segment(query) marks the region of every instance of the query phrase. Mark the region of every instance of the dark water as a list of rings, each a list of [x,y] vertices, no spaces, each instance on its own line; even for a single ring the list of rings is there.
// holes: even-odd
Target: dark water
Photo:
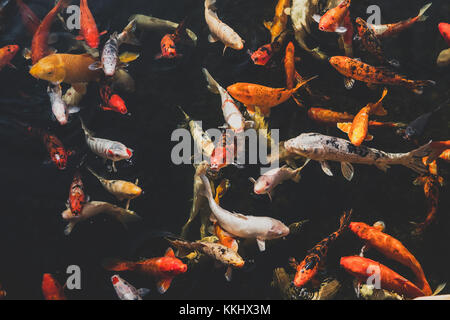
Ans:
[[[88,2],[100,30],[121,31],[131,15],[139,13],[177,22],[188,16],[188,27],[198,35],[200,41],[195,49],[186,48],[183,59],[173,66],[154,61],[162,34],[138,32],[143,45],[139,48],[123,46],[121,50],[138,51],[141,55],[138,61],[130,64],[129,71],[137,85],[135,94],[120,92],[132,115],[128,117],[99,110],[96,84],[92,84],[82,103],[82,117],[97,136],[120,141],[136,151],[131,163],[118,163],[118,175],[108,174],[101,160],[95,158],[87,148],[77,118],[63,128],[51,119],[45,81],[34,80],[28,73],[28,63],[18,54],[13,61],[17,69],[4,68],[0,75],[1,188],[2,204],[0,230],[0,281],[6,289],[10,299],[41,299],[42,273],[51,273],[64,283],[67,265],[80,265],[82,272],[82,290],[65,291],[69,299],[117,299],[109,279],[112,274],[101,267],[103,259],[114,257],[134,259],[163,255],[168,243],[160,238],[158,231],[167,231],[177,234],[188,217],[192,195],[193,166],[174,166],[170,160],[171,134],[183,120],[176,106],[181,105],[195,120],[202,120],[206,130],[223,124],[219,97],[207,91],[201,68],[205,66],[224,88],[234,82],[251,82],[278,87],[284,86],[284,73],[280,64],[272,68],[250,66],[247,53],[229,50],[222,57],[222,45],[207,43],[208,30],[203,17],[203,2],[198,0],[132,1],[99,0]],[[280,299],[270,288],[273,268],[280,266],[289,270],[288,258],[293,256],[302,261],[308,249],[337,229],[339,217],[345,208],[354,208],[354,220],[369,223],[382,220],[387,224],[387,232],[401,241],[420,261],[433,289],[442,282],[450,282],[449,235],[449,195],[447,185],[440,189],[440,202],[436,220],[421,238],[412,238],[410,221],[424,221],[427,206],[422,187],[412,186],[416,174],[404,167],[393,167],[386,174],[374,167],[357,165],[354,180],[348,183],[340,174],[337,165],[333,164],[334,177],[325,176],[316,162],[306,168],[299,184],[287,182],[277,188],[273,203],[266,197],[254,196],[248,177],[258,177],[258,166],[249,166],[244,169],[228,168],[222,174],[231,180],[233,186],[222,201],[222,206],[229,210],[255,215],[267,215],[289,223],[310,219],[304,230],[297,238],[280,242],[261,254],[253,245],[244,257],[255,260],[247,269],[235,271],[232,283],[225,282],[223,269],[217,269],[210,263],[175,279],[169,291],[162,297],[157,293],[152,280],[130,273],[123,273],[124,278],[137,287],[151,287],[149,299]],[[402,88],[391,88],[384,105],[390,114],[382,120],[408,122],[432,109],[449,96],[450,70],[435,67],[436,56],[447,46],[437,30],[437,23],[450,20],[449,1],[433,1],[426,23],[419,23],[395,39],[384,42],[388,53],[403,63],[400,71],[413,79],[434,79],[438,84],[419,97]],[[88,164],[107,177],[131,180],[138,178],[145,194],[132,202],[132,207],[144,220],[127,230],[107,216],[100,216],[78,225],[68,238],[63,233],[65,224],[60,215],[64,209],[75,167],[84,154],[88,154]],[[297,48],[302,61],[296,66],[303,76],[319,75],[313,86],[331,97],[330,108],[355,114],[369,102],[379,100],[379,90],[371,91],[360,82],[352,91],[345,91],[340,75],[326,63],[314,60]],[[218,15],[244,38],[248,48],[253,49],[269,42],[270,37],[261,22],[272,19],[276,0],[218,0]],[[315,132],[344,137],[337,129],[319,126],[308,119],[305,111],[290,101],[272,110],[269,127],[279,129],[283,141],[304,132]],[[28,137],[14,124],[14,119],[48,129],[63,141],[66,147],[77,151],[66,171],[60,171],[45,163],[47,153],[39,141]],[[339,257],[358,253],[362,243],[348,232],[330,247],[326,266],[328,274],[337,277],[344,285],[339,298],[354,298],[350,277],[339,269]],[[402,20],[415,15],[427,1],[376,0],[358,1],[353,4],[351,17],[364,16],[368,5],[377,4],[381,6],[383,23]],[[12,2],[5,17],[0,46],[13,43],[29,48],[31,41]],[[405,142],[390,129],[377,129],[372,131],[376,139],[367,146],[391,152],[404,152],[416,148],[415,144]],[[449,136],[449,115],[448,108],[431,122],[421,140],[446,140]],[[90,174],[83,172],[84,185],[92,200],[116,202]],[[51,9],[53,1],[36,0],[26,2],[41,19]],[[410,279],[414,279],[407,269],[372,252],[367,255],[383,263]],[[330,55],[341,54],[331,42],[321,40]],[[448,180],[449,166],[440,162],[440,174]],[[192,240],[198,238],[198,222],[192,226]],[[55,22],[52,31],[63,31],[59,22]]]

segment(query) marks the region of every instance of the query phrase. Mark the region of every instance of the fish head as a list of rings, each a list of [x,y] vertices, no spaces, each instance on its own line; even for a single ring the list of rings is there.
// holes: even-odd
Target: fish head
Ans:
[[[65,170],[67,166],[67,154],[65,150],[63,148],[59,147],[58,148],[51,150],[50,153],[51,158],[54,163],[59,170]]]
[[[268,239],[274,239],[283,237],[287,236],[290,232],[290,229],[284,224],[281,221],[273,219],[271,227],[268,233]]]
[[[303,260],[299,265],[298,264],[296,275],[295,273],[294,282],[294,286],[298,288],[302,287],[310,281],[316,274],[318,270],[319,263],[319,259],[315,256]]]
[[[254,193],[258,195],[265,194],[271,191],[271,179],[267,176],[262,175],[255,183],[254,188]]]
[[[227,122],[235,134],[238,134],[244,132],[245,127],[245,123],[243,118],[241,115],[233,114],[228,118]]]
[[[111,277],[111,281],[114,286],[115,286],[121,283],[122,282],[122,278],[121,280],[120,276],[116,275],[114,275]]]
[[[368,272],[375,270],[373,268],[369,268],[372,264],[372,263],[376,264],[375,262],[369,259],[358,256],[348,256],[346,257],[341,257],[340,262],[340,266],[344,269],[349,273],[356,277],[361,278],[366,278],[370,276],[373,272]]]
[[[121,113],[121,114],[125,114],[129,112],[128,111],[124,101],[121,97],[116,94],[115,94],[113,95],[112,95],[109,101],[109,105],[114,109]]]
[[[159,267],[160,271],[167,275],[174,276],[185,273],[187,270],[187,265],[177,258],[171,257],[162,257],[160,261]]]
[[[273,55],[272,44],[268,44],[261,47],[256,51],[251,54],[251,58],[255,65],[265,66],[269,61],[272,57]]]
[[[369,227],[367,224],[360,222],[352,222],[349,224],[349,228],[354,234],[363,239],[366,238],[365,235]]]
[[[216,148],[215,148],[211,156],[210,161],[210,169],[214,171],[218,171],[226,165],[226,157],[227,153],[225,147],[218,147]]]
[[[413,126],[409,126],[404,130],[403,137],[404,139],[409,141],[410,140],[415,136],[416,136],[416,131]]]
[[[52,83],[62,83],[66,76],[66,71],[64,65],[57,63],[55,59],[55,55],[50,55],[40,60],[34,65],[31,68],[29,72],[35,78],[48,81]]]
[[[245,104],[245,102],[250,101],[252,101],[252,95],[249,91],[248,87],[249,86],[244,83],[237,83],[228,87],[227,90],[232,97],[237,100]]]
[[[161,47],[162,57],[167,58],[173,58],[177,57],[177,55],[176,46],[174,41],[172,35],[167,35],[163,37],[161,41]]]
[[[127,183],[125,187],[125,192],[126,194],[131,196],[134,198],[139,197],[142,193],[142,189],[138,186],[132,183]]]
[[[315,147],[314,142],[310,141],[309,140],[303,133],[302,135],[284,142],[284,147],[285,149],[288,153],[300,155],[305,157],[310,158],[310,155],[314,153]]]
[[[5,47],[5,56],[7,60],[11,60],[17,53],[19,50],[19,46],[17,45],[9,45]]]
[[[131,158],[133,154],[133,150],[128,148],[123,145],[119,143],[114,143],[107,151],[107,155],[110,160],[114,161],[118,161],[122,160],[129,159]]]

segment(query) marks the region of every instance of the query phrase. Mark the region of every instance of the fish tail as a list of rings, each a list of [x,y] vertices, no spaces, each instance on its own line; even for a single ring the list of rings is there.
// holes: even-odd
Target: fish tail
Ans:
[[[413,92],[419,95],[421,95],[423,92],[423,88],[426,87],[433,86],[437,83],[435,81],[431,80],[417,80],[409,83],[408,86]]]
[[[72,231],[76,224],[76,222],[72,221],[70,222],[66,225],[66,226],[64,230],[64,234],[67,236],[71,234]]]
[[[346,228],[348,227],[351,221],[352,213],[353,213],[353,209],[351,209],[349,210],[344,212],[340,219],[340,226],[339,231],[341,232]]]
[[[128,223],[138,221],[142,219],[142,218],[133,211],[125,209],[122,209],[116,216],[117,220],[127,229],[127,225]]]
[[[105,179],[100,176],[89,167],[87,167],[87,170],[99,180],[102,181]]]
[[[213,93],[218,94],[220,93],[219,90],[220,85],[217,82],[211,75],[206,68],[203,68],[202,71],[208,83],[207,87],[209,91],[210,91]]]
[[[107,260],[109,261],[104,261],[102,264],[105,269],[111,271],[130,271],[134,270],[136,266],[135,262],[124,261],[116,260]]]
[[[427,10],[431,7],[432,3],[429,3],[427,4],[421,8],[417,17],[418,19],[418,21],[422,22],[426,20],[427,20],[428,16],[424,15]]]
[[[388,89],[385,87],[383,91],[382,97],[380,99],[374,106],[373,114],[380,116],[384,116],[387,115],[387,111],[386,110],[383,106],[383,104],[382,102],[388,93]]]
[[[205,8],[211,10],[216,10],[216,5],[215,7],[216,0],[205,0]]]
[[[314,76],[306,80],[299,82],[296,86],[296,87],[291,90],[293,94],[294,93],[297,92],[300,88],[312,80],[316,79],[317,77],[318,79],[318,75]]]
[[[424,157],[429,156],[432,152],[433,150],[431,146],[431,140],[429,143],[425,145],[406,154],[402,159],[402,160],[401,164],[407,167],[420,174],[424,174],[428,172],[428,170],[422,160]]]
[[[57,4],[57,9],[55,10],[61,11],[68,7],[71,4],[72,0],[60,0]]]
[[[82,129],[84,132],[86,136],[93,136],[94,134],[93,132],[88,129],[87,128],[84,123],[84,122],[81,117],[79,117]]]

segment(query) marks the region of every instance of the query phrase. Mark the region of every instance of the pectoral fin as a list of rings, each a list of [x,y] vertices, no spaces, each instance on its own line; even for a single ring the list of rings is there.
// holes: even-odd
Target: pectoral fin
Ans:
[[[347,162],[341,162],[341,170],[344,177],[349,181],[351,181],[354,175],[354,169],[351,163]]]
[[[124,52],[119,56],[119,60],[123,63],[128,63],[137,60],[139,58],[140,54],[136,53],[128,52]]]
[[[329,163],[326,161],[322,161],[320,162],[321,166],[321,167],[324,173],[329,176],[333,176],[333,174],[330,167]]]
[[[265,242],[264,240],[256,239],[258,246],[258,247],[261,252],[265,251]]]
[[[171,284],[172,278],[164,278],[166,279],[161,279],[157,284],[158,291],[160,294],[164,294],[169,288]]]
[[[151,290],[147,288],[141,288],[137,290],[137,292],[140,297],[144,297],[145,295],[149,294],[149,293]]]
[[[345,123],[337,123],[337,127],[342,131],[348,134],[350,131],[352,124],[353,123],[347,122]]]
[[[232,270],[231,266],[229,266],[226,271],[225,276],[226,280],[229,282],[231,282],[232,278]]]
[[[317,15],[319,14],[314,14],[312,17],[312,19],[318,23],[319,23],[322,17],[323,16]]]
[[[218,41],[219,39],[211,34],[208,36],[208,40],[210,43],[214,43]]]
[[[388,169],[391,167],[388,164],[384,163],[376,163],[376,165],[375,163],[376,167],[385,172],[387,172],[387,168]]]
[[[373,135],[367,134],[364,140],[367,141],[372,141],[374,139]]]
[[[347,90],[351,90],[353,87],[356,81],[355,80],[355,79],[350,78],[346,77],[345,79],[344,77],[344,85]]]

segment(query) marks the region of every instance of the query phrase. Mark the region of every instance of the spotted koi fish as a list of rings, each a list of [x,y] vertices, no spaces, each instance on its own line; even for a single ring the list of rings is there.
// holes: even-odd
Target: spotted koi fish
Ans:
[[[354,170],[351,163],[356,163],[370,165],[374,165],[381,170],[386,171],[392,165],[402,165],[407,167],[418,173],[426,173],[427,169],[422,162],[422,158],[432,153],[431,142],[419,148],[408,153],[389,153],[375,149],[362,146],[357,147],[347,140],[323,135],[318,133],[304,133],[293,139],[286,141],[284,144],[285,149],[290,153],[299,155],[320,162],[322,169],[327,175],[332,176],[333,174],[327,161],[334,161],[341,162],[341,169],[344,177],[349,181],[353,178]]]
[[[155,59],[159,59],[163,58],[168,59],[179,58],[183,56],[177,52],[176,44],[181,40],[181,36],[186,33],[186,18],[178,26],[174,33],[170,34],[167,34],[162,38],[160,46],[161,46],[161,52],[155,56]]]
[[[375,67],[355,59],[343,56],[335,56],[330,58],[329,62],[336,70],[347,78],[360,81],[365,82],[369,85],[375,85],[379,84],[386,85],[394,85],[403,86],[411,90],[417,94],[423,94],[423,87],[435,85],[435,82],[431,80],[410,80],[385,68]],[[350,80],[346,85],[347,90],[352,88],[354,82]]]
[[[83,207],[86,202],[86,196],[84,190],[84,186],[82,181],[80,172],[78,171],[77,171],[74,176],[73,180],[70,187],[69,197],[68,201],[69,207],[71,211],[74,216],[78,216],[82,213]]]
[[[60,140],[56,136],[37,128],[28,127],[27,130],[30,133],[41,138],[50,156],[50,158],[59,170],[65,170],[67,166],[68,157],[73,153],[66,150],[64,146]]]
[[[308,252],[308,254],[302,262],[296,266],[296,273],[294,279],[294,285],[297,287],[302,287],[315,277],[318,271],[320,266],[324,261],[326,257],[330,244],[336,240],[347,228],[350,223],[351,218],[352,214],[352,209],[343,214],[340,220],[340,226],[338,230],[330,235],[326,238],[321,241]]]
[[[128,148],[123,144],[119,142],[105,139],[99,138],[94,137],[92,133],[85,127],[84,123],[80,117],[81,124],[85,135],[85,139],[87,144],[93,153],[102,158],[112,161],[112,169],[116,172],[115,162],[126,160],[131,158],[133,154],[133,150]]]
[[[210,163],[210,169],[214,171],[219,171],[223,168],[231,164],[234,164],[235,156],[236,158],[237,146],[235,140],[236,137],[229,132],[229,130],[225,130],[222,134],[221,138],[218,142],[211,156]]]
[[[116,293],[120,300],[142,300],[142,297],[149,293],[150,289],[144,288],[137,289],[119,276],[120,275],[114,275],[111,277],[111,281]]]

